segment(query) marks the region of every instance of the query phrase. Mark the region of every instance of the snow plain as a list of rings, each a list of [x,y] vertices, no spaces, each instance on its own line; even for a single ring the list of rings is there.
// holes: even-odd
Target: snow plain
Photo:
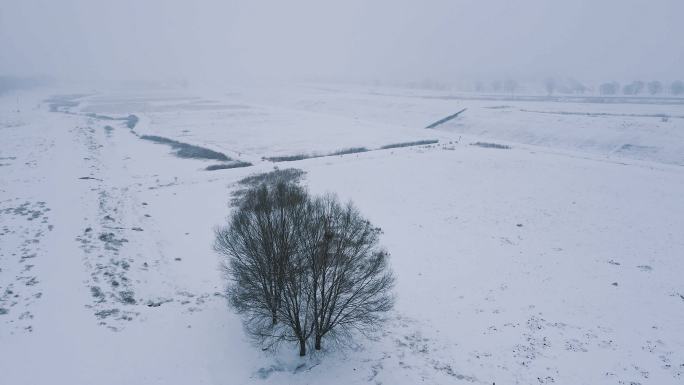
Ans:
[[[47,99],[58,92],[47,90],[0,96],[0,377],[2,384],[494,384],[682,384],[684,373],[684,102],[589,103],[455,96],[436,92],[369,87],[325,86],[238,88],[223,92],[176,90],[121,90],[57,97],[64,104],[53,112]],[[278,353],[263,352],[248,343],[238,318],[225,303],[219,256],[212,251],[213,228],[228,216],[230,194],[242,177],[275,168],[296,167],[306,171],[305,183],[313,193],[333,192],[356,203],[369,219],[384,230],[383,243],[391,253],[398,300],[381,333],[299,360],[295,347],[283,346]],[[139,139],[139,135],[155,135],[215,150],[254,166],[214,171],[203,169],[218,162],[175,157],[169,146]],[[437,139],[438,144],[274,163],[263,158],[299,154],[326,154],[354,146],[375,149],[391,143]],[[462,116],[430,131],[423,127],[464,107]],[[506,150],[471,145],[477,141],[511,146]],[[140,119],[132,130],[120,119],[132,114]]]

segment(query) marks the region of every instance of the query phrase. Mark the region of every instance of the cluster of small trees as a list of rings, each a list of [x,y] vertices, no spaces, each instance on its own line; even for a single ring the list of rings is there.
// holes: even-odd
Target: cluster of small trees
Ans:
[[[600,85],[599,90],[602,95],[615,95],[620,93],[621,90],[623,95],[638,95],[646,91],[652,95],[663,93],[665,91],[665,87],[661,81],[652,81],[645,83],[642,81],[634,81],[621,87],[619,83],[615,82],[604,83]],[[680,95],[684,94],[684,82],[680,81],[673,81],[669,87],[669,92],[673,95]]]
[[[620,87],[619,83],[615,82],[610,82],[608,83],[604,83],[599,86],[599,91],[601,95],[614,95],[618,93],[620,88]]]
[[[663,93],[666,87],[659,81],[651,81],[647,83],[639,80],[621,86],[620,83],[614,81],[600,84],[598,90],[601,95],[617,95],[621,93],[624,95],[638,95],[647,92],[652,95]],[[544,80],[544,88],[548,95],[553,95],[554,93],[567,94],[583,94],[590,89],[578,81],[573,79],[569,79],[565,82],[560,82],[553,78],[548,78]],[[669,92],[673,95],[680,95],[684,94],[684,82],[680,81],[674,81],[669,87]]]
[[[380,229],[370,224],[351,203],[343,204],[333,195],[313,197],[297,183],[277,178],[264,178],[271,181],[256,185],[242,192],[227,226],[216,229],[215,249],[226,257],[225,270],[228,280],[228,295],[231,306],[243,316],[246,332],[265,348],[275,347],[280,342],[298,342],[300,356],[304,356],[312,339],[315,350],[321,350],[323,338],[341,342],[355,331],[365,332],[374,329],[382,318],[382,314],[393,307],[392,289],[394,278],[388,266],[388,253],[379,246]]]
[[[603,83],[598,86],[598,92],[602,95],[639,95],[647,92],[651,95],[655,95],[668,92],[674,96],[684,95],[684,82],[678,80],[666,85],[659,81],[654,81],[646,82],[638,80],[622,85],[616,81]],[[544,89],[549,96],[556,94],[568,94],[582,95],[588,92],[593,92],[594,88],[586,86],[580,82],[571,78],[561,81],[552,77],[544,79],[543,84]],[[521,87],[517,82],[511,79],[503,81],[499,80],[492,81],[488,88],[483,81],[476,81],[473,89],[477,92],[484,92],[488,91],[499,92],[504,92],[513,94],[519,91]]]

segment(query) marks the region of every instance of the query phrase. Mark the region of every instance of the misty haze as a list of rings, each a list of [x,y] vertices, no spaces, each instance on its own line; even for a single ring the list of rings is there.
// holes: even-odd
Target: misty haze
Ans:
[[[0,0],[0,383],[9,385],[174,384],[392,384],[596,384],[663,385],[684,383],[684,25],[684,2],[677,0],[474,0],[280,1],[214,0],[180,1]]]

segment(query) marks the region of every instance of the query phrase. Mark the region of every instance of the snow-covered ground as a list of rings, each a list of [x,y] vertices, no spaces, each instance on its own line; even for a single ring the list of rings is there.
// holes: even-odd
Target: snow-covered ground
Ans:
[[[236,88],[223,92],[159,91],[111,91],[56,98],[64,104],[53,113],[47,100],[57,90],[0,96],[0,382],[4,384],[448,384],[452,383],[503,384],[681,384],[684,374],[684,103],[572,103],[469,98],[395,89],[327,85],[319,86]],[[381,333],[300,360],[294,347],[285,346],[276,354],[260,351],[246,340],[239,318],[226,306],[219,257],[212,250],[213,230],[231,212],[228,203],[236,182],[247,175],[272,170],[274,166],[301,168],[312,193],[333,192],[356,203],[364,214],[384,230],[382,241],[392,255],[398,301]],[[175,157],[167,145],[140,139],[140,135],[154,135],[220,152],[254,166],[205,172],[215,161]],[[303,154],[326,154],[354,146],[374,150],[384,145],[437,138],[440,143],[272,164],[263,157]],[[462,116],[428,131],[424,126],[467,107]],[[506,145],[511,149],[475,147],[476,141]],[[140,119],[132,130],[123,119],[132,113]]]

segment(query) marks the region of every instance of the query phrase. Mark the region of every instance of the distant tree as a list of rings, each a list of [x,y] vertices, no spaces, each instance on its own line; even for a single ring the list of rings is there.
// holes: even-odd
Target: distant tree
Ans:
[[[556,88],[557,84],[555,79],[553,78],[548,78],[544,80],[544,85],[547,93],[550,97],[553,94]]]
[[[637,80],[632,83],[634,91],[635,91],[635,95],[641,94],[645,88],[645,84],[643,81]]]
[[[502,87],[502,82],[499,80],[495,80],[491,82],[491,87],[494,92],[498,92],[501,91]]]
[[[599,90],[602,95],[614,95],[618,92],[619,88],[620,88],[618,83],[616,82],[611,82],[609,83],[604,83],[600,85]]]
[[[633,95],[636,93],[634,88],[632,84],[628,84],[623,86],[622,93],[625,95]]]
[[[485,88],[485,86],[483,82],[481,81],[476,81],[474,87],[476,92],[483,92]]]
[[[309,339],[313,336],[315,349],[321,350],[323,337],[329,336],[336,340],[350,336],[353,330],[364,332],[377,327],[382,313],[391,309],[393,302],[391,291],[394,278],[388,266],[388,253],[379,246],[380,229],[372,226],[352,204],[341,205],[335,196],[329,195],[319,198],[311,198],[302,187],[279,176],[268,177],[259,185],[250,187],[236,196],[239,205],[230,218],[229,225],[216,230],[215,250],[226,257],[225,270],[229,282],[227,291],[230,304],[243,318],[246,331],[256,342],[267,348],[274,347],[281,342],[295,342],[299,344],[299,355],[305,356]]]
[[[636,95],[640,94],[643,90],[645,86],[645,84],[641,81],[635,81],[623,87],[623,94],[628,95]]]
[[[649,93],[652,95],[658,94],[662,92],[663,88],[662,82],[658,81],[650,81],[647,86]]]
[[[684,94],[684,82],[680,81],[675,81],[670,85],[670,90],[673,95],[679,95]]]
[[[509,79],[505,80],[503,85],[504,91],[513,94],[517,91],[518,87],[518,83],[514,80],[512,79]]]
[[[584,94],[588,88],[580,82],[574,79],[569,79],[568,82],[569,83],[568,87],[570,92],[574,94]]]

